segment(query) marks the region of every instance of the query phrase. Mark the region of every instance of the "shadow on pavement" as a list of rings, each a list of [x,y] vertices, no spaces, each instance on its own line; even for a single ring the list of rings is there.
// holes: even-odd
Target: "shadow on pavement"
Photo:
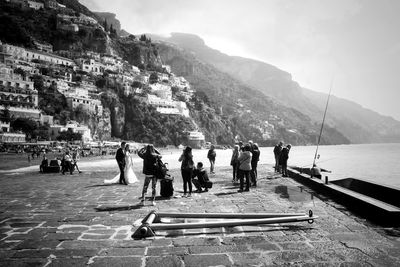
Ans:
[[[221,196],[230,195],[237,194],[240,192],[234,191],[229,191],[231,192],[226,192],[216,193],[213,195],[217,196]]]
[[[118,211],[122,211],[131,210],[139,209],[143,207],[144,206],[139,203],[138,204],[126,206],[122,206],[104,207],[100,207],[94,209],[98,212]]]

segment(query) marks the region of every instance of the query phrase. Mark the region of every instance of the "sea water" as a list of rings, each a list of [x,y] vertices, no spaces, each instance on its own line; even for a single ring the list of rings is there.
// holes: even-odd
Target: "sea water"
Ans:
[[[319,146],[318,151],[319,159],[315,160],[318,166],[333,172],[331,173],[322,173],[323,176],[328,176],[330,180],[334,180],[344,178],[357,178],[387,185],[392,187],[396,187],[400,188],[400,144],[362,144],[358,145],[347,145],[325,146]],[[293,165],[303,167],[311,167],[312,165],[316,149],[316,146],[294,146],[291,150],[288,165]]]
[[[329,170],[332,173],[322,173],[323,176],[328,176],[330,181],[345,178],[356,178],[370,181],[394,187],[400,188],[400,144],[361,144],[359,145],[345,145],[319,146],[318,152],[319,158],[315,161],[319,167]],[[313,161],[316,149],[316,146],[292,146],[289,156],[288,165],[309,168],[312,166]],[[267,164],[274,165],[273,147],[263,147],[259,149],[261,151],[259,164]],[[217,166],[229,166],[232,150],[216,150],[217,154],[216,163]],[[193,150],[194,162],[202,161],[208,170],[207,150]],[[176,155],[167,162],[175,162]]]

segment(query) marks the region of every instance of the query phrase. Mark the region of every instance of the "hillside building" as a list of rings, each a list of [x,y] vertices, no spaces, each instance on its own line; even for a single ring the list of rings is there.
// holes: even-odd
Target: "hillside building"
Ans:
[[[37,10],[42,9],[44,9],[45,6],[44,3],[30,0],[27,1],[29,8]]]
[[[59,5],[57,1],[51,0],[46,0],[45,3],[45,7],[49,9],[58,9],[59,7]]]
[[[75,64],[72,60],[55,55],[50,53],[46,53],[46,52],[27,49],[23,47],[20,47],[7,44],[1,44],[1,52],[12,56],[13,58],[18,59],[26,60],[27,61],[38,60],[46,62],[52,64],[68,66],[74,66]]]
[[[92,99],[87,97],[83,97],[78,95],[71,95],[73,94],[66,96],[68,106],[72,109],[74,110],[81,106],[84,111],[88,112],[88,113],[101,115],[103,112],[103,107],[100,100],[96,99]]]
[[[150,84],[149,86],[151,89],[152,93],[156,94],[159,97],[163,99],[171,100],[172,98],[172,91],[170,86],[160,83],[153,83],[155,84]]]
[[[25,143],[26,141],[26,135],[23,133],[2,132],[1,132],[0,133],[0,143]]]
[[[82,71],[84,71],[88,73],[92,73],[96,75],[102,75],[105,69],[104,65],[101,63],[93,59],[89,59],[79,58],[80,59],[76,59],[76,61]]]
[[[199,131],[190,131],[186,134],[188,134],[188,146],[190,146],[193,148],[202,148],[205,144],[205,137],[203,133]]]
[[[148,94],[145,100],[148,104],[154,106],[159,113],[171,115],[178,115],[182,116],[189,117],[189,111],[186,105],[186,103],[177,101],[175,101],[168,99],[164,99],[159,97],[155,95]]]
[[[57,136],[59,136],[61,132],[67,131],[69,130],[75,133],[79,133],[82,134],[82,141],[85,142],[92,142],[91,131],[86,125],[81,125],[76,122],[72,121],[65,125],[61,125],[53,124],[55,125],[50,125],[49,131],[49,135],[51,140],[56,140]]]
[[[39,51],[41,51],[49,53],[53,53],[53,46],[50,44],[41,43],[36,41],[34,41],[34,44]]]
[[[33,82],[24,79],[19,75],[14,74],[12,69],[4,65],[0,65],[0,109],[4,109],[7,107],[9,110],[11,115],[15,117],[20,117],[31,118],[38,121],[40,115],[40,111],[38,108],[38,92],[34,89]]]

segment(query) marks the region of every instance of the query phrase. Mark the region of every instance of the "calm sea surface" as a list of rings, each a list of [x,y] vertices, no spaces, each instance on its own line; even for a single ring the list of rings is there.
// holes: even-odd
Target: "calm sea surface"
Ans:
[[[320,157],[317,163],[320,167],[333,171],[327,174],[331,179],[349,178],[347,177],[363,179],[376,182],[400,188],[400,144],[365,144],[361,145],[348,145],[326,146],[320,146],[318,152]],[[290,153],[289,165],[303,166],[310,167],[313,161],[316,147],[298,147],[294,146]]]
[[[316,163],[321,167],[332,171],[332,173],[322,173],[328,176],[330,180],[334,180],[344,178],[357,178],[367,180],[400,188],[400,144],[364,144],[360,145],[347,145],[325,146],[320,146],[318,152],[320,156]],[[293,146],[291,150],[288,165],[303,167],[311,167],[313,160],[316,148],[315,146]],[[261,147],[260,164],[273,164],[274,160],[272,147]],[[223,166],[229,165],[231,150],[217,150],[217,156],[216,165]],[[208,168],[209,165],[206,156],[208,150],[194,150],[194,160],[198,161],[202,160]]]

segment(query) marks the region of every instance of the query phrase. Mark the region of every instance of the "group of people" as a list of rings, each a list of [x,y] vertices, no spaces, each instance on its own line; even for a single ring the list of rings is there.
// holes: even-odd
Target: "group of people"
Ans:
[[[60,170],[59,170],[64,176],[66,172],[68,172],[72,175],[75,169],[80,173],[82,173],[83,172],[79,169],[78,162],[80,158],[79,153],[79,149],[75,149],[71,152],[68,150],[64,153],[61,159],[57,157],[56,159],[58,163],[57,164],[56,166],[61,166]],[[45,152],[44,151],[43,157],[41,163],[39,167],[40,168],[40,172],[45,172],[46,168],[49,167],[49,161]]]
[[[233,177],[232,181],[235,185],[239,180],[240,184],[240,188],[237,192],[249,191],[251,186],[257,187],[257,169],[258,163],[260,156],[260,151],[257,143],[252,143],[254,142],[250,141],[244,145],[240,141],[239,144],[234,146],[230,164],[233,169]],[[244,178],[246,183],[244,188]]]
[[[184,197],[190,197],[192,193],[192,183],[197,188],[196,192],[208,191],[212,184],[209,180],[207,172],[204,167],[202,162],[198,162],[196,166],[194,164],[192,150],[191,146],[187,146],[178,160],[182,162],[181,167],[181,172],[183,181]],[[158,174],[158,162],[162,157],[160,153],[156,150],[152,144],[148,144],[137,152],[138,156],[143,159],[143,167],[142,172],[145,176],[144,182],[140,198],[142,206],[144,205],[148,188],[151,182],[152,191],[151,198],[151,205],[156,206],[156,190]],[[137,182],[138,180],[133,170],[133,163],[129,146],[126,142],[122,142],[120,148],[117,150],[115,158],[119,167],[120,173],[112,179],[104,180],[104,184],[113,184],[117,183],[125,185]]]
[[[61,171],[64,176],[65,174],[65,172],[69,172],[72,175],[75,169],[80,173],[82,172],[79,170],[78,163],[80,157],[79,150],[80,149],[75,149],[71,151],[73,152],[71,154],[71,152],[67,150],[63,156],[62,160],[61,161]]]
[[[291,147],[290,143],[289,145],[284,146],[282,141],[281,141],[276,145],[275,146],[273,152],[274,152],[275,160],[275,172],[280,173],[282,173],[283,178],[284,177],[288,177],[287,170],[287,163],[289,158],[289,154]]]
[[[192,191],[192,183],[196,188],[196,192],[200,193],[204,191],[207,192],[209,188],[213,186],[209,179],[207,171],[206,171],[202,162],[198,162],[196,166],[194,164],[192,150],[191,146],[187,146],[183,151],[181,155],[178,160],[181,162],[181,172],[183,183],[184,197],[191,197]],[[208,153],[208,157],[210,161],[210,173],[215,173],[214,168],[216,153],[213,146],[212,146]]]
[[[234,147],[230,163],[233,170],[233,176],[232,181],[235,185],[239,182],[240,187],[238,192],[242,192],[249,191],[251,186],[256,187],[258,175],[257,168],[260,157],[260,151],[257,143],[250,141],[246,144],[240,142]],[[183,182],[183,197],[191,197],[194,185],[197,193],[206,192],[212,187],[212,183],[202,161],[195,164],[191,146],[186,146],[178,160],[181,164],[181,174]],[[137,152],[138,156],[143,159],[143,169],[142,171],[145,176],[144,182],[140,198],[142,204],[144,204],[148,188],[151,182],[152,189],[151,202],[155,206],[157,179],[157,163],[162,157],[160,153],[155,149],[153,145],[149,144],[144,147]],[[115,157],[119,167],[120,173],[112,179],[103,181],[107,184],[118,183],[126,185],[137,182],[138,180],[133,170],[133,163],[129,145],[122,141],[121,146],[117,151]],[[287,177],[287,163],[291,146],[290,144],[283,146],[283,142],[279,142],[274,148],[275,162],[275,171],[282,173],[282,177]],[[215,174],[215,167],[216,153],[215,148],[212,144],[207,154],[210,164],[210,174]]]

